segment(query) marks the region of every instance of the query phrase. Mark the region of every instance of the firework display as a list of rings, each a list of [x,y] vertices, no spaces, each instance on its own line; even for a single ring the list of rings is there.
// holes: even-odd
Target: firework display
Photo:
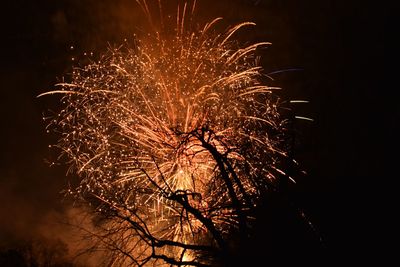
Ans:
[[[185,5],[177,14],[177,22],[174,35],[155,32],[139,40],[131,48],[127,45],[111,49],[97,60],[80,67],[75,67],[68,82],[59,83],[56,89],[41,95],[60,94],[63,109],[51,119],[48,127],[61,137],[55,146],[61,151],[60,160],[68,163],[70,172],[79,177],[79,183],[69,188],[69,193],[91,205],[105,220],[99,227],[108,233],[101,238],[105,244],[119,249],[115,260],[122,264],[157,264],[182,262],[188,265],[206,261],[197,256],[199,251],[222,247],[226,236],[235,229],[245,233],[252,219],[251,212],[264,192],[281,172],[278,159],[284,155],[279,134],[285,126],[278,113],[277,98],[273,92],[274,88],[267,86],[256,51],[270,43],[262,42],[242,47],[233,38],[236,32],[255,23],[246,22],[236,25],[223,32],[216,31],[215,26],[221,19],[216,19],[201,27],[186,27],[185,22],[195,4]],[[146,2],[139,3],[147,10]]]

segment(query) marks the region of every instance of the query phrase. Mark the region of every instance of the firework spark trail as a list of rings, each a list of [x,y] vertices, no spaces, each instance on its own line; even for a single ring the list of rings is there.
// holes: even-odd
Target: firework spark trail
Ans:
[[[185,20],[189,17],[186,3],[182,11],[178,11],[176,33],[173,37],[157,33],[139,41],[136,47],[130,48],[125,46],[111,50],[99,60],[83,67],[74,69],[69,83],[58,84],[57,89],[40,95],[63,94],[62,101],[64,107],[48,126],[61,134],[57,147],[61,149],[64,158],[81,179],[79,186],[70,189],[71,193],[97,205],[98,211],[117,213],[117,217],[136,225],[139,230],[126,229],[121,232],[120,243],[129,238],[129,251],[135,254],[138,262],[151,252],[148,244],[135,235],[145,239],[150,235],[160,240],[170,240],[188,245],[201,245],[208,229],[205,224],[209,220],[219,232],[226,233],[232,226],[237,227],[240,220],[236,208],[244,212],[256,204],[263,188],[274,179],[280,171],[276,164],[278,156],[286,156],[280,148],[281,140],[272,133],[281,131],[282,125],[272,91],[276,89],[263,84],[263,74],[256,55],[256,49],[270,44],[265,42],[258,43],[242,48],[231,38],[239,29],[255,24],[248,22],[239,24],[222,33],[213,32],[214,26],[221,19],[215,19],[198,30],[185,28]],[[180,202],[175,201],[179,196],[199,211],[204,219],[200,220]],[[221,177],[221,169],[218,165],[227,170],[234,186],[229,190]],[[141,4],[151,20],[149,8],[144,0]],[[120,223],[111,221],[107,227],[118,229],[112,225]]]

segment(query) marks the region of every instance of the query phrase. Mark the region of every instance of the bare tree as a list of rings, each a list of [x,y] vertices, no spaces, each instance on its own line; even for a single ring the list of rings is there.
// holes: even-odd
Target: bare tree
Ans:
[[[84,202],[91,204],[96,220],[94,229],[81,228],[93,242],[93,246],[85,252],[101,251],[107,255],[105,264],[128,265],[134,264],[140,266],[146,265],[203,266],[222,264],[236,251],[232,241],[243,242],[252,234],[252,224],[255,219],[255,210],[261,198],[274,183],[259,174],[251,171],[250,160],[253,155],[244,147],[234,148],[206,126],[187,133],[173,132],[180,141],[174,149],[177,157],[185,157],[189,164],[195,164],[197,157],[208,158],[207,167],[211,170],[206,184],[200,183],[194,175],[185,177],[187,183],[192,183],[184,189],[175,185],[173,179],[162,168],[162,159],[153,156],[151,164],[158,173],[150,173],[149,168],[144,168],[138,160],[130,170],[143,175],[146,186],[141,188],[134,184],[127,184],[115,190],[113,182],[79,196]],[[190,152],[182,147],[190,148]],[[240,173],[244,169],[247,173]],[[249,156],[238,156],[242,154]]]

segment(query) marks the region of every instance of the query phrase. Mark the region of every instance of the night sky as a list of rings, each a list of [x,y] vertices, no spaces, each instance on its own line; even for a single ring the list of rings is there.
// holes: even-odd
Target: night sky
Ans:
[[[227,25],[251,20],[257,23],[257,27],[247,30],[238,39],[247,41],[269,41],[273,43],[263,54],[263,66],[266,73],[286,70],[274,75],[272,85],[283,87],[282,100],[298,99],[309,100],[309,104],[292,105],[295,115],[313,118],[313,122],[296,120],[296,142],[293,154],[307,174],[297,176],[298,185],[290,190],[290,199],[304,211],[322,237],[325,263],[333,262],[346,256],[361,256],[363,260],[371,255],[356,253],[354,247],[373,247],[374,225],[380,209],[374,201],[378,193],[371,194],[368,189],[372,184],[378,192],[393,176],[385,165],[388,161],[384,144],[389,144],[395,135],[395,125],[399,117],[391,104],[387,82],[384,76],[387,67],[384,63],[384,32],[386,9],[363,1],[340,1],[318,0],[301,1],[279,0],[243,0],[199,1],[199,21],[206,21],[221,15]],[[142,16],[134,0],[99,1],[91,0],[44,0],[32,1],[14,0],[1,4],[1,80],[1,96],[0,223],[0,251],[17,247],[29,241],[59,239],[63,241],[63,227],[56,224],[67,214],[68,208],[60,192],[67,183],[64,166],[49,167],[46,159],[56,157],[47,146],[55,142],[54,136],[46,134],[42,114],[50,109],[58,110],[58,103],[55,97],[35,98],[38,94],[47,91],[71,70],[72,57],[81,59],[84,52],[102,53],[109,44],[118,44],[133,37],[133,33],[146,30]]]

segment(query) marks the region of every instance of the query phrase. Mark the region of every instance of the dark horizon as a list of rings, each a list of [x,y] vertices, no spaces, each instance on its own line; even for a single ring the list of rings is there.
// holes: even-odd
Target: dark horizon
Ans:
[[[297,176],[297,185],[290,188],[289,199],[306,214],[322,238],[322,262],[328,264],[346,257],[362,257],[353,249],[368,247],[371,242],[369,224],[367,215],[371,210],[368,186],[375,181],[388,179],[392,174],[383,166],[387,162],[382,143],[394,137],[395,112],[383,118],[377,111],[387,109],[385,93],[379,93],[383,88],[384,27],[387,8],[360,1],[308,1],[304,2],[285,0],[241,0],[212,2],[199,0],[199,19],[206,21],[218,16],[224,17],[224,26],[246,21],[255,21],[258,25],[240,36],[241,41],[268,41],[273,43],[263,54],[262,62],[266,73],[284,71],[273,75],[273,85],[283,87],[282,100],[308,100],[308,104],[292,105],[295,115],[313,118],[313,122],[296,120],[296,141],[293,155],[307,174]],[[67,183],[64,166],[50,166],[45,160],[54,156],[47,146],[54,143],[54,136],[46,134],[42,114],[50,109],[57,110],[58,106],[56,97],[36,98],[39,94],[52,89],[54,84],[70,71],[73,57],[79,59],[84,58],[83,53],[98,53],[107,49],[108,44],[118,44],[129,38],[142,27],[137,2],[125,0],[97,2],[93,0],[31,1],[16,0],[2,5],[1,28],[1,79],[2,83],[1,112],[3,119],[1,134],[2,150],[0,164],[0,219],[0,252],[15,248],[31,240],[64,240],[53,236],[62,228],[51,226],[69,210],[60,193]],[[277,232],[283,232],[292,226],[276,223]],[[301,233],[296,242],[301,252]],[[390,127],[387,132],[379,126]],[[278,247],[284,249],[285,243]]]

